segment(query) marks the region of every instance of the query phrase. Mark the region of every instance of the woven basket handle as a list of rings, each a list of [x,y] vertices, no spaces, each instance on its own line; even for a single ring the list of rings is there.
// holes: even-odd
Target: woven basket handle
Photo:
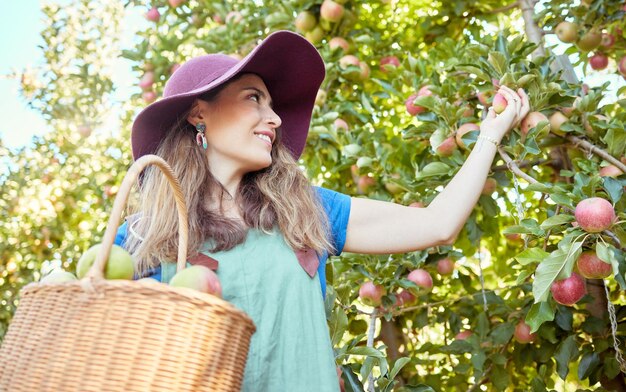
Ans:
[[[144,155],[135,161],[128,171],[124,178],[114,202],[113,208],[106,229],[102,242],[102,245],[94,263],[85,277],[103,278],[105,266],[110,254],[121,218],[131,190],[141,172],[149,165],[154,165],[158,167],[166,177],[173,191],[178,215],[178,227],[179,243],[177,261],[177,271],[184,269],[186,265],[188,238],[188,220],[187,211],[183,194],[179,182],[170,166],[161,158],[155,155]]]

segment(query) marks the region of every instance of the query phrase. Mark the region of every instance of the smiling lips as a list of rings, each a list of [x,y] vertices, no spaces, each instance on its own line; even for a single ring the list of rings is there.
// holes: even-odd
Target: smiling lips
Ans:
[[[264,141],[270,146],[272,146],[272,139],[270,135],[268,133],[264,132],[258,132],[260,133],[255,133],[255,136]]]

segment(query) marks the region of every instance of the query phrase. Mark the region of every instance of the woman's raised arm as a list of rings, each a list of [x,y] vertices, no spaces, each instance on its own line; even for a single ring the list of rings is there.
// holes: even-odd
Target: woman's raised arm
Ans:
[[[520,89],[517,94],[512,90],[504,86],[499,91],[507,101],[507,107],[500,115],[496,115],[492,109],[481,125],[480,136],[468,158],[458,172],[440,194],[425,208],[409,207],[393,203],[361,198],[353,198],[351,208],[344,251],[358,253],[402,253],[454,242],[479,198],[497,150],[497,144],[508,131],[525,117],[529,110],[529,101],[524,91]]]

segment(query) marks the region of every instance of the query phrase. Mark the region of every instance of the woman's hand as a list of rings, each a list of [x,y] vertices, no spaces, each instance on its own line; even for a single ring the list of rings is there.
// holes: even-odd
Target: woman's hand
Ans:
[[[501,94],[507,102],[507,106],[503,112],[498,115],[494,111],[493,106],[489,108],[488,114],[482,122],[480,129],[481,134],[492,138],[500,142],[509,130],[520,123],[523,118],[528,114],[530,107],[528,96],[522,88],[518,89],[517,93],[511,89],[505,86],[501,86],[497,93]]]

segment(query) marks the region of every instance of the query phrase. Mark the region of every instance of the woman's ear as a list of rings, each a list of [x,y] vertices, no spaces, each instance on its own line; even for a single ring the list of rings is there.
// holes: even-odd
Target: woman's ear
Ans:
[[[195,127],[196,124],[203,121],[203,117],[201,107],[201,101],[197,99],[193,102],[193,103],[189,114],[187,118],[188,122]]]

